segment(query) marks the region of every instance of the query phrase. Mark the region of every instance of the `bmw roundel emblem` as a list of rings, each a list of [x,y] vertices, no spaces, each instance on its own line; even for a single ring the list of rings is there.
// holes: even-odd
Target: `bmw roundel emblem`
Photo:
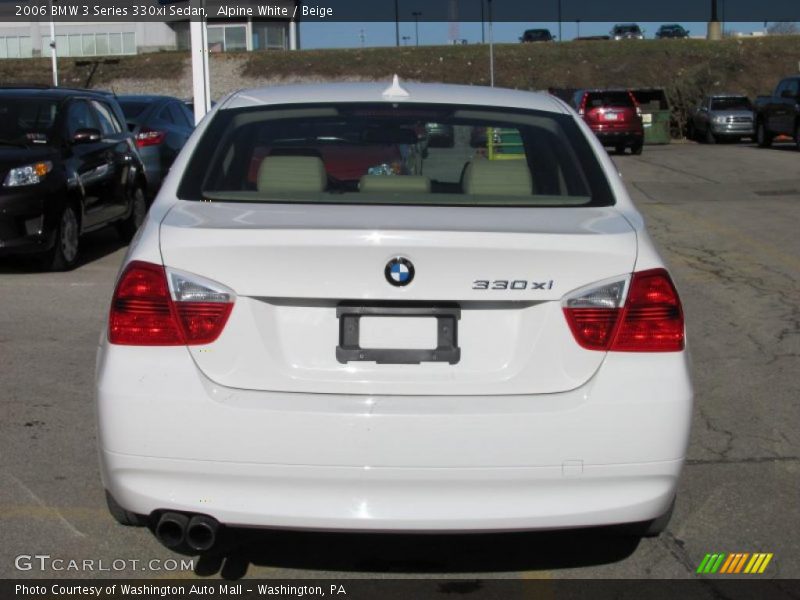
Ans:
[[[413,263],[409,260],[403,257],[396,257],[388,262],[384,271],[386,279],[391,284],[398,287],[406,286],[411,283],[414,278],[415,270]]]

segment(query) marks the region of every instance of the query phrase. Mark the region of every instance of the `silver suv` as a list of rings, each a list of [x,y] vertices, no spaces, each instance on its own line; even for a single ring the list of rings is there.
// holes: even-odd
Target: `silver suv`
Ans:
[[[751,138],[755,135],[753,106],[748,97],[737,94],[715,94],[704,98],[702,102],[690,117],[687,129],[687,138],[702,142],[711,143],[722,140],[739,141],[744,137]]]

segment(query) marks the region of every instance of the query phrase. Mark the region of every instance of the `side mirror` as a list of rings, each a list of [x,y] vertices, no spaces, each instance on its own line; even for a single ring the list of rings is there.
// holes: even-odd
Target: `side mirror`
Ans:
[[[79,128],[72,137],[72,144],[84,144],[97,142],[102,139],[102,134],[100,130],[93,128]]]

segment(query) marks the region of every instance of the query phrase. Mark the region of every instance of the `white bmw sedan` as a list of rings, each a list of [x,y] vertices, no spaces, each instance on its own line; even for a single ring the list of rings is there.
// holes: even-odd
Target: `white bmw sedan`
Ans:
[[[658,534],[669,518],[687,445],[693,398],[685,344],[684,317],[678,293],[609,157],[583,121],[561,101],[548,95],[481,87],[392,83],[270,87],[231,94],[201,123],[175,163],[121,267],[97,360],[96,392],[103,481],[112,513],[123,525],[150,524],[165,546],[198,553],[212,549],[223,526],[353,531],[456,532],[539,530],[635,523],[640,534]],[[427,144],[427,123],[452,128],[453,144]]]

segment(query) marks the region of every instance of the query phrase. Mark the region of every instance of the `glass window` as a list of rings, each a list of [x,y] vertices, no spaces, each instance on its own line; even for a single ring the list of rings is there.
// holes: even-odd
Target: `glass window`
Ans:
[[[9,141],[20,141],[25,140],[29,143],[38,144],[47,144],[53,139],[53,126],[57,115],[58,105],[56,101],[21,97],[5,97],[0,99],[0,138]]]
[[[246,26],[227,26],[225,29],[225,51],[247,51],[246,36]]]
[[[136,50],[135,33],[131,32],[126,32],[122,34],[122,52],[125,54],[136,54]]]
[[[292,202],[342,204],[453,205],[492,206],[606,206],[615,203],[606,177],[586,138],[570,115],[525,110],[408,103],[397,105],[358,103],[325,104],[231,109],[217,113],[198,145],[177,194],[184,199],[253,202]],[[319,172],[328,175],[320,181]]]
[[[162,108],[159,112],[157,118],[162,121],[171,124],[176,124],[174,120],[172,115],[169,110],[169,106],[167,105]]]
[[[208,27],[207,35],[208,52],[224,52],[224,27],[217,26],[215,27]]]
[[[102,132],[107,135],[113,135],[121,132],[122,130],[112,110],[106,103],[97,101],[92,101],[92,105],[96,111],[100,124]]]
[[[109,33],[109,53],[112,55],[118,55],[122,54],[122,37],[120,33]]]
[[[0,58],[8,58],[6,38],[4,37],[0,37]]]
[[[96,129],[100,129],[100,126],[95,115],[86,101],[79,100],[70,105],[67,118],[67,127],[69,139],[73,138],[77,130],[89,128]]]
[[[181,109],[181,107],[178,103],[174,102],[169,104],[168,108],[172,117],[173,122],[181,127],[190,127],[190,124],[186,117],[185,113]]]
[[[727,110],[732,111],[747,111],[752,110],[752,105],[747,97],[721,97],[711,99],[710,109],[716,111],[723,111]]]
[[[18,37],[7,37],[6,40],[7,48],[7,52],[8,58],[20,58],[20,46]]]
[[[20,56],[23,58],[28,58],[32,57],[32,46],[30,37],[19,37],[20,43]]]
[[[96,55],[95,34],[82,34],[82,52],[83,56],[92,56]]]
[[[69,37],[69,56],[82,56],[82,40],[80,34],[70,34]]]
[[[58,56],[69,56],[69,40],[67,35],[56,35],[56,49]],[[48,42],[49,45],[49,39]]]
[[[108,34],[96,34],[96,54],[100,56],[109,55],[109,38]]]

